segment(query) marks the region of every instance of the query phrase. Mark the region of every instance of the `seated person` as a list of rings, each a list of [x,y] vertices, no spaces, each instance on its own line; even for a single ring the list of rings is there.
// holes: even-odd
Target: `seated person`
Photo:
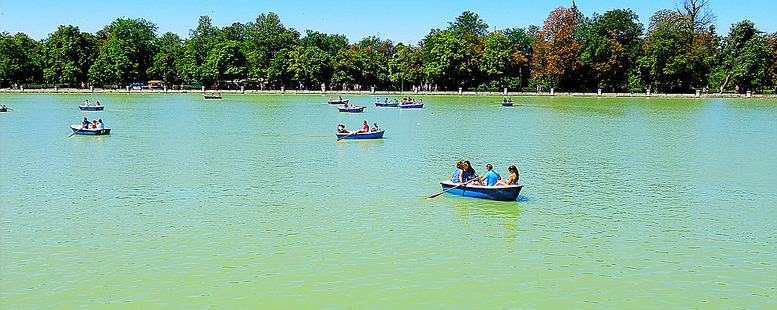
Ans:
[[[490,186],[494,186],[498,183],[499,179],[500,178],[498,173],[493,170],[493,166],[491,164],[487,164],[486,166],[487,172],[484,176],[481,177],[481,182],[483,185]]]
[[[361,129],[356,132],[370,132],[370,128],[366,120],[364,120],[362,129]]]
[[[516,185],[518,184],[519,174],[518,169],[513,165],[511,165],[508,169],[509,173],[510,171],[510,176],[506,182],[501,181],[496,184],[497,186]]]
[[[341,123],[337,125],[337,132],[340,133],[348,133],[348,132],[345,125]]]
[[[374,132],[378,131],[380,130],[377,123],[374,123],[374,125],[371,130]]]

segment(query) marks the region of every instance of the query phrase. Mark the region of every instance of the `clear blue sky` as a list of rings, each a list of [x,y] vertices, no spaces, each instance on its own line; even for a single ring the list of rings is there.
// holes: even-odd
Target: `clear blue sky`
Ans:
[[[394,0],[332,1],[298,0],[294,1],[228,0],[222,1],[208,0],[154,0],[103,1],[83,0],[1,0],[0,5],[0,30],[12,33],[23,32],[35,39],[44,39],[60,25],[77,25],[83,31],[94,33],[119,17],[148,19],[158,25],[158,35],[171,30],[187,39],[189,30],[196,27],[199,15],[209,15],[216,26],[223,27],[236,22],[246,23],[255,19],[262,12],[277,12],[286,27],[294,28],[303,33],[306,28],[334,34],[345,34],[352,43],[368,35],[374,35],[384,39],[415,44],[433,28],[444,28],[463,11],[468,10],[478,13],[483,20],[491,26],[489,30],[528,26],[532,24],[541,25],[549,12],[559,6],[570,7],[571,1],[540,1],[512,0],[470,1],[440,0],[422,1]],[[718,34],[726,35],[732,23],[747,19],[753,20],[759,29],[768,33],[777,31],[777,0],[710,0],[711,9],[717,16]],[[596,12],[601,13],[616,8],[630,8],[638,14],[642,23],[647,27],[650,16],[658,10],[675,8],[676,0],[606,1],[602,0],[578,0],[577,5],[587,17]]]

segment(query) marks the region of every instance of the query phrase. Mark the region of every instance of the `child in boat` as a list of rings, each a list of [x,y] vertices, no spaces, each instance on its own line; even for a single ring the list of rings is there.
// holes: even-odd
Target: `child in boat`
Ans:
[[[91,124],[91,128],[93,129],[97,129],[98,128],[98,124],[96,120],[93,120]]]
[[[497,186],[516,185],[518,184],[519,174],[518,170],[515,165],[510,165],[512,166],[508,167],[508,171],[510,172],[510,176],[506,182],[501,181],[496,184]]]
[[[458,161],[456,165],[456,168],[452,174],[450,181],[453,183],[461,183],[463,178],[463,168],[464,162],[462,161]]]
[[[339,123],[341,124],[338,124],[337,129],[338,133],[348,133],[348,132],[345,125],[343,123]]]

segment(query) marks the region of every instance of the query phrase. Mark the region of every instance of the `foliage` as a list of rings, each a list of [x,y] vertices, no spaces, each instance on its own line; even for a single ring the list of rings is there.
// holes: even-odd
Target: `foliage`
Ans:
[[[89,68],[95,61],[97,53],[97,42],[95,38],[92,34],[80,32],[79,28],[75,26],[70,25],[68,26],[60,26],[54,33],[50,34],[48,38],[43,45],[43,53],[45,58],[43,74],[45,81],[58,84],[63,83],[73,84],[84,83],[88,81]]]
[[[23,33],[18,33],[12,36],[4,32],[0,34],[0,55],[4,55],[0,59],[0,82],[4,81],[23,84],[29,82],[39,81],[42,74],[43,56],[41,52],[43,46]]]
[[[717,54],[719,64],[715,74],[717,85],[721,91],[731,85],[738,85],[743,90],[753,90],[759,86],[768,84],[768,69],[771,49],[766,38],[761,31],[757,30],[753,22],[746,20],[732,26],[728,36],[721,41],[721,46]]]
[[[90,67],[89,72],[90,81],[96,84],[119,84],[124,85],[138,81],[148,81],[147,70],[152,67],[152,56],[156,54],[156,49],[153,43],[156,38],[156,25],[143,19],[123,19],[119,18],[105,29],[106,40],[100,49],[100,53],[95,63]]]
[[[573,35],[579,21],[578,15],[574,10],[560,7],[550,13],[541,30],[537,33],[533,47],[532,64],[532,78],[544,84],[554,88],[560,86],[570,88],[574,86],[570,85],[563,85],[563,81],[565,77],[571,77],[571,73],[577,68],[578,64],[577,57],[581,47]]]

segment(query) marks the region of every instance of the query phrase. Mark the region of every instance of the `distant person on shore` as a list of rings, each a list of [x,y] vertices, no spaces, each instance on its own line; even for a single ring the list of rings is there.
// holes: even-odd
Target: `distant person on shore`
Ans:
[[[497,172],[493,170],[493,166],[491,164],[487,164],[486,169],[487,171],[485,175],[481,177],[480,181],[483,185],[490,186],[495,186],[499,181],[500,177],[498,173]]]
[[[450,181],[453,183],[461,183],[463,179],[463,170],[464,162],[459,160],[456,164],[456,168],[452,174]]]

